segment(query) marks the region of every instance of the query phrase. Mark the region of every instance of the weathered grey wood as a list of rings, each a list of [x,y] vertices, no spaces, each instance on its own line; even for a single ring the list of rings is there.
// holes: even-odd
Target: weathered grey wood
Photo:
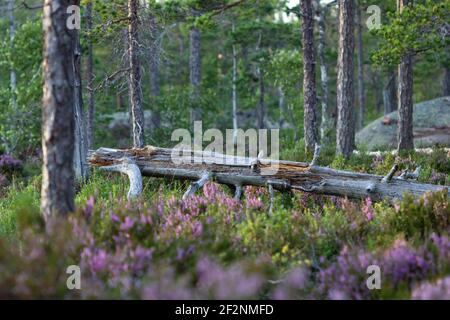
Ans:
[[[139,197],[142,193],[143,187],[142,181],[142,177],[140,169],[132,159],[124,157],[120,161],[120,163],[113,165],[100,167],[101,170],[123,173],[127,175],[129,179],[130,183],[130,187],[127,196],[128,199],[135,198]]]
[[[183,199],[185,199],[195,194],[196,190],[197,191],[204,186],[204,184],[210,180],[211,180],[212,176],[213,175],[209,172],[204,172],[201,178],[197,181],[191,184],[189,188],[185,193],[183,196]]]
[[[124,158],[132,159],[136,164],[144,176],[161,177],[166,179],[199,180],[208,172],[212,174],[216,182],[236,187],[235,196],[240,196],[242,191],[238,188],[249,185],[266,187],[270,185],[276,190],[298,190],[320,194],[363,199],[370,196],[373,200],[380,200],[385,199],[392,202],[403,197],[406,192],[418,197],[429,191],[434,192],[444,189],[448,190],[448,186],[442,186],[420,183],[394,176],[393,170],[385,177],[377,175],[338,170],[305,163],[279,160],[280,161],[272,161],[271,165],[278,165],[278,170],[272,175],[264,175],[260,172],[270,165],[267,159],[236,157],[209,152],[185,151],[180,164],[173,163],[171,155],[176,150],[148,146],[142,149],[128,149],[124,150],[103,148],[90,152],[89,161],[90,165],[96,167],[102,167],[120,164]],[[191,159],[196,159],[198,163],[187,162]],[[208,162],[200,162],[203,155]]]

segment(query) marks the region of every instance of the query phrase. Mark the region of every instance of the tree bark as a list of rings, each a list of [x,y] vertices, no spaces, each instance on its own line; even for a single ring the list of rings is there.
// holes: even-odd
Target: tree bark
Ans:
[[[14,45],[15,31],[15,26],[14,5],[14,0],[8,0],[9,25],[9,28],[10,46],[12,50]],[[17,78],[16,73],[13,67],[11,67],[10,72],[10,85],[12,101],[12,106],[14,110],[17,108],[17,100],[16,96],[17,86]]]
[[[301,0],[302,22],[302,38],[303,60],[303,74],[304,104],[304,134],[306,151],[313,152],[316,144],[318,142],[317,133],[316,96],[315,69],[314,43],[313,38],[314,25],[312,0]]]
[[[129,78],[130,76],[129,85],[130,106],[131,112],[132,130],[133,146],[138,148],[144,146],[144,116],[142,102],[141,73],[141,69],[139,53],[139,42],[138,33],[139,19],[138,14],[139,0],[128,0],[128,15],[129,19],[128,34],[128,42],[129,64],[130,69]]]
[[[190,57],[189,61],[190,73],[190,77],[191,93],[190,97],[191,101],[190,114],[190,121],[192,127],[195,121],[201,120],[201,110],[199,106],[200,98],[201,72],[201,41],[200,30],[196,27],[192,27],[189,34],[190,40]]]
[[[401,61],[398,67],[398,131],[397,135],[398,143],[398,151],[403,150],[409,150],[414,149],[413,132],[413,76],[412,57],[410,53],[406,53],[401,59]],[[412,5],[412,0],[397,0],[398,11],[402,12],[405,6]]]
[[[446,66],[447,67],[444,67],[443,85],[443,95],[446,96],[450,96],[450,67]]]
[[[150,86],[151,100],[154,105],[156,103],[157,99],[160,95],[159,76],[159,52],[160,48],[158,47],[157,40],[158,26],[155,17],[152,15],[150,15],[150,30],[151,34],[152,42],[150,46],[149,69],[150,73]],[[161,116],[159,111],[157,108],[153,108],[152,122],[155,128],[160,128],[161,124]]]
[[[354,0],[339,0],[339,45],[338,60],[337,64],[338,68],[337,83],[337,106],[338,110],[337,129],[337,154],[349,158],[355,146],[354,88],[353,84],[354,72],[353,62],[354,48]]]
[[[74,210],[74,171],[73,167],[74,145],[74,79],[72,61],[73,63],[73,46],[75,34],[66,27],[67,13],[67,6],[73,3],[68,0],[45,0],[43,12],[44,48],[43,70],[44,74],[43,103],[43,134],[42,138],[43,160],[43,170],[41,204],[42,212],[46,220],[58,214],[64,215]]]
[[[257,73],[259,81],[259,99],[257,113],[257,125],[259,129],[264,129],[266,126],[266,115],[267,109],[266,111],[265,96],[265,85],[263,71],[262,71],[260,66],[258,65],[257,69]]]
[[[270,164],[263,159],[255,162],[256,159],[232,156],[215,153],[198,151],[188,151],[184,153],[180,163],[175,164],[173,160],[173,154],[181,150],[167,149],[148,146],[146,148],[122,150],[103,148],[90,152],[89,163],[93,166],[113,170],[129,163],[137,165],[143,176],[161,177],[169,179],[197,180],[199,185],[203,181],[212,179],[219,183],[235,187],[236,190],[242,190],[243,186],[250,185],[267,187],[285,192],[289,190],[297,190],[319,194],[362,199],[369,197],[375,200],[387,200],[393,202],[403,197],[405,193],[409,193],[416,197],[422,196],[427,191],[435,191],[446,190],[448,194],[448,187],[428,184],[418,183],[409,179],[415,179],[416,173],[405,172],[402,176],[393,177],[398,167],[394,166],[386,176],[360,173],[332,169],[311,164],[288,161],[274,161]],[[263,175],[262,171],[271,165],[278,165],[278,170],[269,175]],[[135,184],[132,180],[131,187]]]
[[[82,83],[81,76],[81,50],[80,39],[78,30],[72,30],[73,36],[73,52],[72,54],[73,58],[72,62],[74,87],[74,106],[75,128],[74,164],[75,176],[78,181],[81,181],[86,179],[88,175],[88,167],[86,163],[86,158],[88,149],[86,145],[86,126],[83,109]],[[75,5],[80,5],[80,0],[71,1]]]
[[[232,72],[232,111],[233,133],[233,144],[237,146],[237,132],[238,128],[237,109],[237,55],[237,51],[236,44],[233,43],[232,48],[232,57],[233,61]],[[232,29],[233,34],[235,31],[235,25],[233,22]]]
[[[361,9],[359,6],[355,9],[356,27],[357,55],[358,75],[358,100],[359,106],[358,111],[358,129],[362,129],[364,127],[365,109],[365,98],[364,75],[364,57],[363,53],[362,30],[361,13]]]
[[[318,27],[318,44],[317,48],[320,66],[321,82],[321,119],[321,146],[329,146],[332,142],[331,137],[334,127],[334,121],[332,116],[333,112],[329,102],[328,75],[328,70],[325,57],[326,37],[326,7],[321,7],[320,0],[316,0],[316,4]]]
[[[92,148],[94,144],[94,126],[95,104],[95,100],[93,86],[94,75],[93,74],[93,49],[92,36],[90,33],[87,40],[88,41],[87,66],[86,70],[87,76],[87,82],[88,104],[87,119],[86,124],[87,138],[87,142],[88,150]],[[93,25],[92,18],[92,2],[88,2],[86,9],[86,19],[87,29],[89,33],[92,32]]]
[[[383,89],[383,99],[384,111],[384,115],[386,115],[396,110],[397,110],[397,95],[396,80],[397,82],[396,71],[392,70],[388,72],[387,77],[387,82],[384,88]]]

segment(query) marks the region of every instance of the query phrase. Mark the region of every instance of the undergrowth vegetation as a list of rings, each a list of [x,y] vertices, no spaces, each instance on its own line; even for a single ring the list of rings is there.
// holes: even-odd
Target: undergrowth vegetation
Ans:
[[[268,210],[269,197],[265,188],[247,187],[242,201],[234,200],[228,188],[209,182],[200,194],[185,200],[180,200],[187,183],[149,178],[144,178],[144,194],[139,200],[129,201],[123,199],[129,185],[126,177],[94,171],[88,182],[79,186],[76,200],[78,211],[65,219],[56,220],[46,228],[39,211],[39,175],[31,179],[20,178],[20,167],[16,166],[14,170],[4,171],[10,181],[9,187],[3,187],[0,202],[0,298],[134,298],[157,299],[217,298],[326,299],[450,298],[448,279],[450,272],[450,207],[445,190],[416,200],[406,194],[402,201],[393,205],[383,202],[373,203],[370,198],[360,201],[314,195],[300,192],[276,194],[272,215]],[[395,161],[405,168],[421,165],[424,170],[420,180],[431,180],[430,172],[441,173],[448,180],[448,158],[437,149],[431,156],[411,155],[401,158],[359,155],[347,162],[335,160],[333,166],[339,168],[384,173]],[[66,268],[71,265],[81,266],[82,289],[71,291],[66,287]],[[381,290],[369,290],[366,285],[367,269],[371,265],[379,266],[381,273]]]

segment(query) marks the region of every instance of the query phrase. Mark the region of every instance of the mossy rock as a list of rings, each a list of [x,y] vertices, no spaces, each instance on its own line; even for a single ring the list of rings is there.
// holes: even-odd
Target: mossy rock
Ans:
[[[413,108],[413,128],[415,148],[419,148],[432,147],[436,145],[450,147],[450,96],[447,96],[415,104]],[[357,147],[364,147],[370,151],[394,149],[397,147],[397,123],[398,117],[397,110],[374,121],[357,133],[356,138]]]

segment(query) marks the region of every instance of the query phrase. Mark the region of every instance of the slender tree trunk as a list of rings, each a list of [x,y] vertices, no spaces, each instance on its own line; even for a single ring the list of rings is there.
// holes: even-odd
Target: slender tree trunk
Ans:
[[[93,48],[92,37],[93,36],[89,35],[87,41],[88,41],[87,66],[86,70],[87,74],[87,81],[88,103],[88,107],[86,127],[87,133],[87,145],[89,149],[92,149],[94,142],[94,126],[95,104],[93,86],[93,81],[94,77],[93,72]],[[89,33],[92,32],[93,25],[92,18],[92,2],[88,2],[86,9],[86,15],[87,29]]]
[[[190,31],[190,58],[189,62],[190,70],[191,100],[190,115],[190,122],[192,127],[194,122],[201,119],[201,110],[199,106],[200,98],[201,72],[201,40],[200,31],[197,27],[192,27]]]
[[[387,82],[383,90],[384,115],[386,115],[396,110],[397,110],[397,98],[396,77],[397,79],[396,74],[394,70],[393,70],[388,73],[387,78]]]
[[[402,57],[401,61],[398,67],[398,132],[397,136],[398,140],[398,151],[414,149],[413,132],[413,76],[412,57],[410,53],[408,53]],[[412,0],[397,0],[398,11],[402,12],[405,6],[412,5]]]
[[[446,96],[450,96],[450,67],[446,66],[447,67],[444,67],[443,85],[443,95]]]
[[[326,146],[331,144],[331,135],[334,128],[334,121],[332,117],[332,112],[329,101],[328,76],[328,70],[325,57],[326,37],[326,8],[321,6],[320,0],[316,0],[317,17],[318,25],[318,44],[317,48],[320,66],[321,92],[321,117],[322,117],[320,130],[321,132],[321,145]]]
[[[10,47],[13,48],[13,46],[15,35],[15,27],[14,6],[14,0],[8,0],[9,25]],[[17,108],[17,100],[16,96],[17,84],[17,80],[16,73],[13,67],[11,67],[10,72],[10,85],[12,101],[12,106],[14,110]]]
[[[318,142],[317,135],[316,96],[315,69],[314,44],[313,38],[314,24],[312,0],[301,0],[302,20],[302,36],[303,58],[303,71],[304,107],[304,134],[306,151],[313,152],[316,144]]]
[[[259,129],[264,129],[266,126],[266,114],[265,93],[265,85],[263,71],[262,71],[260,66],[258,64],[257,71],[259,82],[259,97],[257,117],[257,125]]]
[[[75,128],[74,166],[75,174],[76,179],[80,181],[87,179],[88,167],[86,163],[87,153],[88,149],[86,145],[86,125],[84,120],[83,105],[81,71],[81,50],[79,34],[78,30],[74,29],[73,31],[73,56],[72,65],[74,78],[74,106]],[[76,0],[71,2],[78,6],[81,1]]]
[[[152,43],[150,47],[149,69],[150,71],[150,85],[151,101],[155,104],[160,94],[159,77],[159,48],[157,42],[156,44],[157,39],[158,27],[154,16],[150,16],[150,29],[152,39]],[[157,108],[153,108],[152,120],[155,128],[159,128],[161,125],[161,116],[159,111]]]
[[[233,68],[232,69],[232,108],[233,130],[233,144],[237,146],[237,132],[238,128],[237,109],[237,53],[236,44],[233,44],[232,49]],[[233,34],[235,31],[235,25],[233,22],[232,29]]]
[[[358,114],[358,129],[364,128],[365,108],[365,98],[364,75],[364,59],[363,50],[362,33],[361,14],[361,10],[359,6],[355,7],[356,29],[356,35],[357,47],[358,51],[357,54],[358,76],[358,101],[359,105]]]
[[[66,214],[74,211],[74,171],[73,167],[74,145],[74,103],[73,48],[75,34],[66,27],[67,14],[66,9],[72,2],[68,0],[45,0],[43,12],[44,48],[43,70],[44,74],[43,103],[43,133],[42,138],[43,160],[43,170],[41,204],[42,212],[46,220],[58,214]]]
[[[285,94],[282,88],[283,87],[278,87],[277,92],[278,90],[278,103],[280,115],[279,118],[279,128],[281,129],[283,126],[286,120],[286,113],[285,98]]]
[[[354,89],[353,85],[354,71],[353,63],[354,47],[354,0],[339,0],[339,45],[338,60],[337,64],[338,68],[337,83],[337,106],[338,110],[337,129],[337,154],[346,158],[350,157],[355,145]]]
[[[132,127],[133,147],[140,148],[144,146],[144,116],[142,102],[141,73],[141,70],[139,54],[139,44],[138,31],[139,19],[138,14],[139,0],[128,0],[128,16],[130,20],[128,28],[128,43],[130,74],[129,87],[130,103]]]

